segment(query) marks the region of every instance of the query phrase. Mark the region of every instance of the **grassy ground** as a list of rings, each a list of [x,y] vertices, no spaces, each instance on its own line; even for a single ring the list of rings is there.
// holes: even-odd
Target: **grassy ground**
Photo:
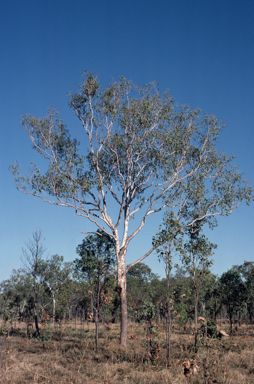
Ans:
[[[193,335],[183,334],[176,329],[172,336],[171,355],[171,365],[166,369],[165,332],[161,326],[153,340],[159,342],[156,358],[154,364],[147,365],[147,347],[146,334],[143,325],[133,324],[129,326],[128,348],[119,347],[119,325],[111,325],[100,330],[99,349],[97,354],[94,349],[94,324],[79,326],[76,331],[73,324],[66,325],[56,331],[52,326],[46,326],[42,332],[44,340],[39,341],[33,338],[27,339],[25,324],[18,324],[10,337],[6,339],[2,336],[0,341],[1,353],[1,366],[0,383],[8,384],[43,383],[89,384],[96,383],[105,384],[124,383],[128,384],[141,383],[146,384],[159,383],[182,384],[189,383],[254,384],[254,326],[243,326],[231,336],[219,340],[215,339],[211,341],[208,348],[200,347],[198,351],[193,350]]]

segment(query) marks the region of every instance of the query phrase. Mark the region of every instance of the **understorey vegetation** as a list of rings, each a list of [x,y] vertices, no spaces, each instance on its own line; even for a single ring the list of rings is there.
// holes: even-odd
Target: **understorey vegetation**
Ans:
[[[7,383],[119,383],[186,383],[253,383],[254,349],[254,286],[254,262],[245,262],[239,266],[234,266],[219,277],[207,270],[204,276],[200,267],[195,268],[196,281],[193,277],[193,271],[185,262],[180,266],[176,266],[166,278],[159,277],[143,262],[132,267],[127,274],[128,336],[127,349],[120,346],[119,334],[121,311],[115,266],[114,247],[111,239],[99,232],[88,236],[77,248],[77,257],[73,263],[66,263],[61,256],[56,255],[44,260],[40,232],[36,232],[24,251],[23,268],[14,270],[10,278],[1,282],[0,307],[0,361],[1,365],[0,382]],[[197,300],[195,283],[200,287]]]
[[[0,382],[13,384],[38,383],[88,383],[163,383],[174,384],[191,383],[250,384],[254,383],[253,367],[254,357],[254,325],[243,323],[228,336],[210,337],[205,341],[203,334],[200,329],[200,345],[194,350],[194,339],[192,326],[186,328],[179,326],[177,321],[173,321],[174,328],[171,338],[171,351],[170,364],[167,363],[167,358],[165,322],[158,323],[129,323],[128,347],[124,349],[119,343],[119,324],[108,323],[100,327],[98,352],[96,352],[94,340],[96,332],[95,322],[86,322],[80,317],[76,320],[65,320],[53,327],[52,322],[45,323],[43,318],[41,323],[41,338],[28,337],[26,324],[22,322],[13,322],[8,336],[1,335],[1,365]],[[228,322],[223,322],[220,326],[220,318],[217,324],[222,333],[228,332]],[[148,337],[148,326],[150,333]]]

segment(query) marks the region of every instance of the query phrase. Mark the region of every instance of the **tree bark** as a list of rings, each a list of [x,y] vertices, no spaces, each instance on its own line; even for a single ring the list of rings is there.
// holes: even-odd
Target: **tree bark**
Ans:
[[[99,323],[98,312],[96,308],[95,313],[95,323],[96,329],[95,336],[95,340],[96,354],[98,351],[98,341],[99,327]]]
[[[100,281],[98,276],[97,283],[97,300],[95,312],[95,323],[96,327],[95,338],[96,350],[96,354],[98,351],[98,346],[99,328],[99,319],[100,301]]]
[[[120,340],[120,344],[125,347],[127,346],[128,326],[128,318],[127,307],[126,286],[126,277],[125,262],[125,258],[123,254],[122,257],[118,259],[118,285],[117,290],[119,294],[120,298],[121,312],[121,327]]]
[[[36,335],[37,337],[40,336],[39,326],[38,321],[37,309],[38,297],[38,288],[36,284],[36,273],[34,270],[34,317],[35,323]],[[36,260],[36,265],[37,263],[37,258]]]
[[[37,306],[35,303],[34,308],[34,313],[35,325],[36,333],[37,337],[41,335],[40,334],[38,322],[38,318],[36,306]]]
[[[231,335],[233,330],[232,325],[233,321],[232,320],[232,315],[231,308],[229,308],[229,315],[230,329],[230,333]]]
[[[53,303],[53,327],[55,324],[55,313],[56,301],[54,296],[54,292],[53,294],[53,299],[52,297]]]
[[[167,366],[168,368],[170,363],[171,347],[171,321],[172,323],[171,315],[171,311],[169,305],[169,303],[166,304],[168,304],[167,313],[167,333],[166,331],[167,337]]]
[[[194,318],[194,325],[195,329],[194,327],[195,339],[195,348],[197,345],[197,334],[198,322],[197,318],[198,312],[198,295],[196,294],[194,294],[194,307],[195,311]]]
[[[170,268],[171,254],[170,250],[169,250],[166,261],[166,265],[167,285],[167,315],[166,319],[167,323],[166,327],[167,327],[166,331],[167,343],[167,367],[169,367],[170,360],[170,356],[171,352],[170,350],[171,344],[170,346],[171,340],[171,323],[172,319],[171,318],[170,299],[170,286],[171,270]],[[171,248],[171,244],[169,244],[170,246]]]
[[[75,322],[75,331],[77,329],[77,325],[78,311],[78,306],[76,309]]]

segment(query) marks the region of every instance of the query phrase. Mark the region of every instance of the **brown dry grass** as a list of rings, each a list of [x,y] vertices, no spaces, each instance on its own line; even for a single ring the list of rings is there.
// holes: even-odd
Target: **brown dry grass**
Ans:
[[[2,368],[0,378],[0,383],[22,384],[29,383],[90,384],[95,383],[106,384],[123,383],[130,384],[135,383],[150,384],[155,383],[182,384],[189,383],[196,384],[205,382],[204,374],[207,374],[207,383],[236,384],[254,384],[254,329],[243,325],[239,331],[230,337],[220,340],[212,340],[208,349],[200,348],[198,352],[193,351],[193,336],[177,333],[172,335],[172,354],[170,368],[166,368],[165,334],[162,328],[156,337],[161,347],[160,355],[156,366],[148,368],[146,357],[146,338],[143,325],[133,324],[129,325],[129,335],[128,348],[124,349],[119,344],[119,325],[114,325],[100,330],[99,353],[94,353],[94,325],[80,327],[76,330],[71,325],[63,327],[61,331],[54,331],[52,327],[48,330],[51,339],[43,343],[34,339],[29,340],[26,338],[25,327],[20,326],[12,336],[6,340],[2,352]],[[184,374],[184,360],[186,365],[191,364],[198,373],[187,378]]]

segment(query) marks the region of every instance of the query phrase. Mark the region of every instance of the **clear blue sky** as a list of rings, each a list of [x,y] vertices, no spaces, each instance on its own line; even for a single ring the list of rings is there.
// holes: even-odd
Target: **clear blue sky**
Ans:
[[[21,116],[28,113],[42,117],[47,114],[47,108],[53,104],[67,124],[74,137],[81,127],[67,105],[67,92],[76,91],[84,69],[100,74],[101,83],[105,85],[113,79],[123,75],[138,85],[152,81],[159,81],[161,90],[170,89],[178,104],[187,104],[192,108],[199,108],[214,115],[225,122],[228,128],[220,137],[220,149],[237,156],[236,162],[254,186],[253,160],[254,126],[254,2],[250,0],[158,0],[154,1],[134,0],[7,0],[0,3],[0,165],[1,179],[0,198],[1,210],[0,233],[0,255],[1,259],[0,280],[8,278],[13,268],[20,268],[22,248],[36,229],[42,229],[48,256],[57,253],[64,256],[66,261],[73,260],[76,256],[75,249],[84,236],[81,232],[92,228],[89,222],[79,217],[70,209],[48,205],[37,198],[25,195],[15,189],[13,178],[7,169],[13,160],[18,160],[25,170],[31,160],[38,160],[25,133],[19,126]],[[245,260],[253,260],[254,238],[253,234],[254,214],[254,203],[250,207],[242,206],[229,217],[220,219],[218,227],[208,235],[210,240],[218,244],[213,271],[219,275],[234,264],[241,264]],[[149,221],[130,248],[127,257],[127,264],[142,255],[153,234],[157,231],[160,219]],[[163,275],[163,265],[158,263],[156,254],[145,260],[157,274]]]

